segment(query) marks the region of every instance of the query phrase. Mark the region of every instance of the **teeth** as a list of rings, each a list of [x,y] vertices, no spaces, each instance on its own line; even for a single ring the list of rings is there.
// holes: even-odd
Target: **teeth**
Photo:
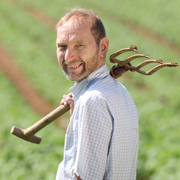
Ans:
[[[80,66],[81,65],[76,65],[78,66],[68,66],[71,68],[76,68]]]

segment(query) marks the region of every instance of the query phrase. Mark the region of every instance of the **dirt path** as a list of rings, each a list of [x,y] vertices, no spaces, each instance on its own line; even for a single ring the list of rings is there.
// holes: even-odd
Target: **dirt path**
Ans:
[[[36,8],[30,5],[25,4],[27,3],[22,3],[17,0],[7,0],[7,1],[15,6],[18,6],[25,10],[35,19],[39,21],[40,23],[45,25],[47,27],[52,30],[55,30],[55,26],[57,23],[56,21],[47,15],[43,12]]]
[[[38,91],[34,89],[34,88],[27,78],[25,76],[23,72],[18,66],[15,60],[10,53],[5,50],[1,45],[0,47],[0,68],[3,73],[11,80],[16,88],[20,93],[23,97],[30,105],[35,111],[43,115],[45,115],[54,109],[55,107],[47,102],[39,93]]]
[[[159,44],[163,47],[165,47],[177,54],[180,55],[180,46],[176,44],[159,34],[156,34],[156,33],[141,26],[135,23],[129,19],[126,18],[122,16],[117,15],[116,13],[111,13],[107,11],[109,10],[101,8],[100,6],[97,8],[97,5],[96,5],[91,2],[88,4],[91,4],[91,7],[94,7],[94,5],[97,9],[101,9],[101,10],[106,17],[112,21],[112,20],[122,24],[132,31],[133,31],[137,34],[146,38]]]
[[[121,22],[131,30],[142,36],[145,36],[143,37],[148,38],[153,41],[156,42],[162,46],[166,47],[167,48],[175,53],[180,55],[180,46],[179,46],[176,44],[170,41],[162,36],[157,34],[134,23],[125,19],[121,19]]]

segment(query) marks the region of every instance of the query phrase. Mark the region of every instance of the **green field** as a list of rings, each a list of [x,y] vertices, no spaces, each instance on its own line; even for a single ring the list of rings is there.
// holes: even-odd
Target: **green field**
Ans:
[[[82,0],[40,0],[36,1],[26,0],[0,0],[0,46],[12,55],[19,68],[21,68],[26,77],[35,89],[51,104],[58,107],[63,94],[69,93],[69,88],[74,84],[65,78],[59,67],[56,56],[56,33],[52,26],[48,24],[47,18],[55,25],[65,12],[66,8],[80,7],[94,10],[102,19],[106,28],[107,34],[110,41],[110,45],[107,57],[107,63],[109,70],[112,65],[108,57],[113,53],[121,48],[128,47],[132,44],[136,44],[140,53],[145,53],[151,56],[152,60],[161,58],[165,62],[176,62],[180,65],[180,20],[179,1],[157,0],[148,1],[138,0],[121,1],[115,0],[108,1]],[[137,73],[128,72],[118,80],[128,89],[136,104],[139,115],[139,125],[140,141],[137,174],[137,180],[175,180],[180,179],[180,135],[179,131],[180,123],[180,87],[179,82],[180,76],[179,67],[174,68],[165,68],[150,76],[144,76]],[[43,139],[40,145],[36,145],[22,140],[10,134],[10,129],[14,125],[25,129],[43,117],[28,104],[9,78],[0,69],[0,117],[1,121],[0,132],[0,180],[54,180],[59,162],[63,159],[64,130],[60,129],[57,125],[53,123],[42,130],[38,133]],[[134,24],[143,29],[147,29],[146,33],[140,32],[129,24]],[[159,41],[147,33],[151,33],[167,41]],[[127,58],[128,54],[119,57],[120,59]],[[143,59],[135,60],[134,64],[141,62]],[[145,68],[146,71],[153,67],[152,65]],[[69,113],[64,117],[69,119]]]

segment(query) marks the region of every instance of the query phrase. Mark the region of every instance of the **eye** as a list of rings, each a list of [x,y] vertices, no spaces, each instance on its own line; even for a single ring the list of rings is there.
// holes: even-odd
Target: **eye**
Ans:
[[[57,46],[58,50],[63,51],[67,49],[67,45],[60,44]]]
[[[82,44],[76,44],[76,46],[75,47],[79,49],[81,49],[85,46]]]

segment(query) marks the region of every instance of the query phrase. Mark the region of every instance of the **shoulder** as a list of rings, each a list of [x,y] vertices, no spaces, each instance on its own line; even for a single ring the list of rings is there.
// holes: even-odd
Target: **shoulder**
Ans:
[[[97,102],[102,101],[106,101],[109,99],[115,98],[122,95],[122,93],[123,93],[127,92],[126,88],[118,81],[110,76],[107,76],[107,77],[100,79],[93,80],[95,81],[91,83],[90,84],[86,90],[80,98],[82,102],[88,103],[92,102],[96,104]]]
[[[114,109],[119,108],[119,110],[122,106],[127,105],[133,104],[134,106],[134,102],[131,96],[125,86],[122,85],[119,81],[115,79],[110,76],[107,76],[106,78],[96,81],[91,87],[87,89],[86,93],[84,94],[87,99],[87,103],[89,102],[98,103],[104,101],[105,104],[111,109],[110,107],[113,107]]]
[[[118,96],[123,93],[124,95],[124,93],[128,93],[127,89],[117,80],[113,78],[109,75],[108,76],[102,79],[99,79],[92,84],[87,90],[88,93],[95,93],[98,95],[96,96],[105,97],[111,97],[111,95],[116,95]]]

